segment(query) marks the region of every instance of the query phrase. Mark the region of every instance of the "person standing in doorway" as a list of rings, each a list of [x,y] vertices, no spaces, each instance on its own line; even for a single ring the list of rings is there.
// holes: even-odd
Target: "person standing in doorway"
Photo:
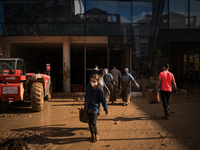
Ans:
[[[118,88],[119,86],[119,78],[121,78],[121,72],[115,67],[117,66],[113,66],[113,69],[109,72],[112,74],[114,82],[115,82],[115,87]]]
[[[161,85],[161,92],[160,92],[163,105],[165,116],[162,118],[168,120],[169,115],[170,116],[168,111],[170,107],[170,100],[169,102],[170,95],[172,91],[172,84],[177,92],[177,87],[174,76],[170,71],[169,73],[169,63],[168,65],[167,63],[163,65],[163,73],[162,71],[159,75],[159,80],[154,90],[153,91],[153,92],[157,90],[156,89]]]
[[[116,97],[114,95],[114,91],[115,85],[112,74],[110,74],[108,69],[106,67],[104,70],[105,75],[104,76],[104,81],[110,92],[110,98],[109,98],[112,103],[114,103],[115,100],[116,102]]]
[[[94,65],[93,69],[90,73],[90,77],[92,77],[94,74],[98,74],[99,68],[98,70],[98,65]]]
[[[120,85],[122,88],[122,92],[121,96],[122,94],[122,99],[124,103],[123,105],[126,106],[130,103],[130,99],[131,87],[131,81],[135,84],[137,88],[141,87],[139,85],[135,80],[131,74],[129,74],[129,70],[130,69],[126,68],[124,69],[124,73],[122,77],[121,78]]]
[[[99,138],[97,126],[97,118],[99,110],[100,103],[102,103],[104,110],[107,116],[108,112],[107,102],[104,93],[104,91],[102,87],[99,83],[99,79],[97,74],[94,74],[90,79],[90,83],[88,84],[86,88],[85,103],[85,107],[84,107],[88,115],[89,121],[89,126],[91,134],[91,141],[94,142],[99,140]]]

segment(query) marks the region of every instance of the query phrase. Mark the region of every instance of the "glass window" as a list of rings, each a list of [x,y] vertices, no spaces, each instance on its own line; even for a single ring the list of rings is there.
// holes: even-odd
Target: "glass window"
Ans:
[[[132,23],[151,23],[152,21],[152,2],[133,2],[132,7],[132,13],[133,11],[132,18]]]
[[[184,70],[183,75],[185,77],[187,77],[187,54],[185,54],[184,57],[184,67],[183,72]]]
[[[194,63],[194,55],[192,54],[190,54],[189,67],[189,78],[192,79],[193,77]]]
[[[17,70],[21,70],[23,75],[24,72],[24,65],[23,61],[19,60],[17,62]]]
[[[161,28],[164,29],[168,28],[169,21],[168,18],[169,20],[168,16],[169,18],[168,10],[168,0],[165,0],[165,2],[162,16],[161,24]]]
[[[184,28],[188,28],[188,0],[182,0],[181,2],[178,0],[169,0],[169,24],[170,28],[174,28],[179,29]]]
[[[18,0],[14,0],[16,1],[0,1],[1,7],[0,14],[2,11],[0,22],[5,21],[5,23],[22,23],[33,22],[37,22],[37,8],[38,4],[36,0],[32,0],[28,1],[24,0],[25,1]],[[2,16],[4,17],[2,20]]]
[[[200,28],[200,1],[194,0],[190,0],[190,27],[193,28]]]
[[[0,24],[0,35],[3,35],[4,28],[3,24]]]
[[[0,34],[2,35],[6,35],[6,32],[7,31],[8,36],[11,35],[37,35],[37,24],[29,24],[31,23],[27,24],[15,23],[16,24],[12,23],[8,23],[10,24],[6,24],[6,30],[5,32],[5,29],[3,25],[3,23],[0,27]]]
[[[3,23],[3,19],[5,18],[2,18],[4,10],[4,8],[3,1],[0,1],[0,23]]]
[[[39,34],[46,35],[84,35],[84,24],[68,23],[53,23],[55,24],[51,23],[40,23],[39,26]]]
[[[81,22],[83,21],[84,9],[84,0],[51,0],[47,1],[43,0],[39,0],[39,22],[47,23],[48,22]]]
[[[129,1],[112,1],[104,0],[106,1],[87,0],[86,3],[86,22],[106,22],[119,23],[130,23],[131,21],[131,2]]]
[[[195,54],[194,57],[194,78],[198,80],[199,78],[199,54]]]

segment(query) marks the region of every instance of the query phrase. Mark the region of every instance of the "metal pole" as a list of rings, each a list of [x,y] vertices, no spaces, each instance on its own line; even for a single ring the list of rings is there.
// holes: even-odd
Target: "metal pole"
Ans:
[[[86,55],[87,55],[86,50],[87,50],[86,43],[86,17],[84,14],[84,91],[83,96],[86,92],[86,87],[87,83],[85,82],[87,82],[86,77],[87,79],[86,72],[86,62],[87,64]],[[84,6],[85,9],[83,10],[86,10],[86,0],[84,1],[85,7]],[[84,13],[85,15],[85,12]]]
[[[84,37],[84,92],[86,92],[86,34]]]
[[[107,67],[109,71],[109,59],[110,61],[109,49],[108,42],[107,45]]]

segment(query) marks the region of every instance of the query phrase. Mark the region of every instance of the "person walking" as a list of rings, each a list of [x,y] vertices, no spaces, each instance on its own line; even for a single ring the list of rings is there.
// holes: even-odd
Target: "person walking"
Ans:
[[[115,82],[115,87],[118,88],[119,86],[119,78],[121,78],[121,72],[115,67],[117,66],[113,66],[113,69],[109,72],[112,74],[114,82]]]
[[[161,84],[161,90],[160,95],[161,93],[161,98],[163,105],[165,116],[162,118],[168,120],[169,115],[168,111],[170,107],[170,100],[169,102],[170,95],[172,91],[172,86],[174,87],[177,92],[177,87],[174,76],[170,71],[169,73],[169,63],[168,65],[167,63],[163,65],[163,73],[162,71],[159,75],[159,80],[155,88],[152,92],[156,91],[156,90]]]
[[[104,78],[104,71],[100,69],[98,72],[99,78],[99,82],[101,86],[102,86],[104,90],[104,93],[106,96],[107,99],[107,95],[110,95],[110,91],[106,84],[105,85]]]
[[[98,76],[99,75],[95,74],[90,78],[90,83],[87,85],[86,90],[85,101],[85,105],[84,109],[86,110],[89,120],[89,126],[91,134],[91,141],[94,142],[99,140],[99,136],[97,126],[97,119],[99,108],[101,102],[104,108],[104,110],[107,116],[108,112],[107,102],[104,93],[104,91],[102,87],[99,83]]]
[[[99,68],[98,70],[98,65],[94,65],[93,69],[90,73],[90,77],[92,77],[94,74],[98,74]]]
[[[115,100],[116,102],[116,96],[115,98],[114,91],[115,85],[112,74],[110,74],[108,69],[106,67],[104,70],[105,75],[104,76],[104,81],[110,92],[110,96],[109,99],[113,104],[114,102]]]
[[[130,99],[131,87],[131,80],[134,84],[135,82],[135,84],[137,88],[141,87],[139,85],[135,80],[131,74],[129,74],[129,70],[130,69],[126,68],[124,69],[124,73],[122,77],[121,76],[120,86],[122,89],[122,94],[121,92],[122,99],[124,103],[123,105],[126,106],[130,103]]]

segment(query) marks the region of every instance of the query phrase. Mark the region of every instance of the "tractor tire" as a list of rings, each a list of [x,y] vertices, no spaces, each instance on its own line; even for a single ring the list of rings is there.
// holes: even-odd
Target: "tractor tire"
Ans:
[[[32,84],[31,89],[31,102],[32,110],[38,112],[43,110],[44,104],[44,93],[43,84],[39,82],[36,82]]]
[[[6,101],[1,101],[0,99],[0,113],[6,113],[10,108],[10,106],[8,102]]]
[[[52,96],[52,84],[50,84],[49,89],[49,91],[46,97],[45,98],[46,101],[50,100]]]

